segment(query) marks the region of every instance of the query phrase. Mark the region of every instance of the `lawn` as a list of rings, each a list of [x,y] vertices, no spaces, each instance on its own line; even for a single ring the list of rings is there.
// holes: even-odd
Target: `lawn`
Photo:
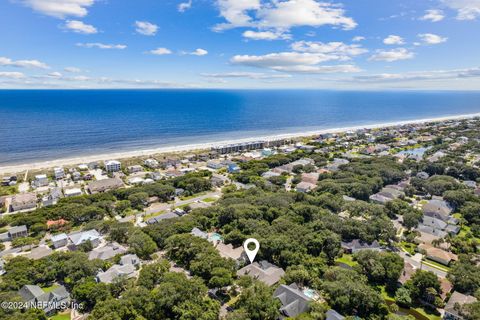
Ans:
[[[152,213],[148,215],[144,216],[143,217],[144,221],[148,220],[149,219],[160,215],[166,213],[166,210],[162,210],[162,211]]]
[[[61,313],[51,317],[51,318],[48,319],[50,320],[69,320],[71,319],[70,314],[69,312],[65,313]]]
[[[447,272],[451,269],[450,268],[446,266],[435,261],[428,259],[426,259],[422,262],[426,265],[428,265],[430,266],[441,270]]]
[[[207,203],[212,202],[218,201],[216,200],[218,199],[214,198],[208,197],[210,198],[204,198],[202,201]]]
[[[42,288],[43,291],[47,293],[48,293],[54,290],[60,286],[57,284],[55,284],[49,287],[46,287]]]
[[[403,241],[401,242],[400,243],[400,247],[405,251],[412,255],[416,254],[415,253],[416,245],[414,244]]]
[[[358,264],[356,263],[358,262],[353,261],[353,256],[350,254],[343,254],[343,256],[339,258],[336,259],[335,262],[340,263],[346,264],[347,265],[353,267]]]

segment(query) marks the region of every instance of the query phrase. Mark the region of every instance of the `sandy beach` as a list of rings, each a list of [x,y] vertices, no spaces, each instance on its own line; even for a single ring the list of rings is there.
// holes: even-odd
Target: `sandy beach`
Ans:
[[[190,144],[142,150],[102,154],[59,159],[48,161],[44,161],[14,165],[0,166],[0,174],[15,173],[25,172],[27,170],[34,170],[47,169],[60,166],[71,166],[94,161],[102,161],[112,159],[120,160],[129,158],[147,156],[165,153],[186,152],[191,151],[208,150],[215,146],[252,141],[261,140],[270,141],[275,140],[308,137],[326,133],[336,133],[361,129],[371,129],[389,127],[410,124],[415,124],[429,122],[439,122],[449,120],[456,120],[480,117],[480,113],[471,114],[412,120],[401,121],[384,123],[346,127],[325,129],[320,130],[289,133],[274,135],[258,136],[239,139],[227,140],[204,143]]]

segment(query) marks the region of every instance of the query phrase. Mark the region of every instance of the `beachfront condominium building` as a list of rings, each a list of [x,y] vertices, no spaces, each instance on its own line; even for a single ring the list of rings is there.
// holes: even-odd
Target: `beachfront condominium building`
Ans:
[[[107,160],[109,161],[105,161],[105,170],[108,172],[117,172],[121,170],[121,164],[119,161],[115,160]]]
[[[214,147],[213,146],[212,150],[220,154],[225,154],[230,153],[247,151],[249,150],[262,149],[265,147],[266,143],[265,141],[255,141],[253,142],[249,142],[233,144],[225,145]]]
[[[64,178],[65,176],[65,172],[63,168],[59,167],[55,168],[54,169],[54,175],[55,179],[59,180],[60,179]]]

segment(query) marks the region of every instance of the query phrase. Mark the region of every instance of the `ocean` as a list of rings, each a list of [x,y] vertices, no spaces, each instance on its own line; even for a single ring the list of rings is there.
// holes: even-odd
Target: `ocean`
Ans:
[[[278,134],[303,132],[335,128],[476,113],[480,113],[480,92],[366,91],[282,90],[179,90],[0,90],[0,165],[20,164],[89,155],[157,148]]]

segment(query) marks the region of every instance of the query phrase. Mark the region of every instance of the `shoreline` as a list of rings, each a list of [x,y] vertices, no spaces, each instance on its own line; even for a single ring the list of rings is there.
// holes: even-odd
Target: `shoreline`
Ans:
[[[480,113],[447,116],[412,120],[406,120],[382,123],[375,124],[344,127],[289,133],[234,139],[202,143],[189,144],[174,146],[168,146],[150,149],[118,152],[58,159],[27,163],[15,165],[11,165],[0,166],[0,174],[10,174],[23,172],[29,170],[35,170],[48,169],[59,166],[72,166],[95,161],[103,161],[113,159],[119,160],[145,156],[150,156],[158,154],[190,152],[205,150],[209,150],[215,146],[238,143],[261,140],[295,139],[329,133],[337,133],[362,129],[374,129],[430,122],[439,122],[451,120],[460,120],[480,117]]]

